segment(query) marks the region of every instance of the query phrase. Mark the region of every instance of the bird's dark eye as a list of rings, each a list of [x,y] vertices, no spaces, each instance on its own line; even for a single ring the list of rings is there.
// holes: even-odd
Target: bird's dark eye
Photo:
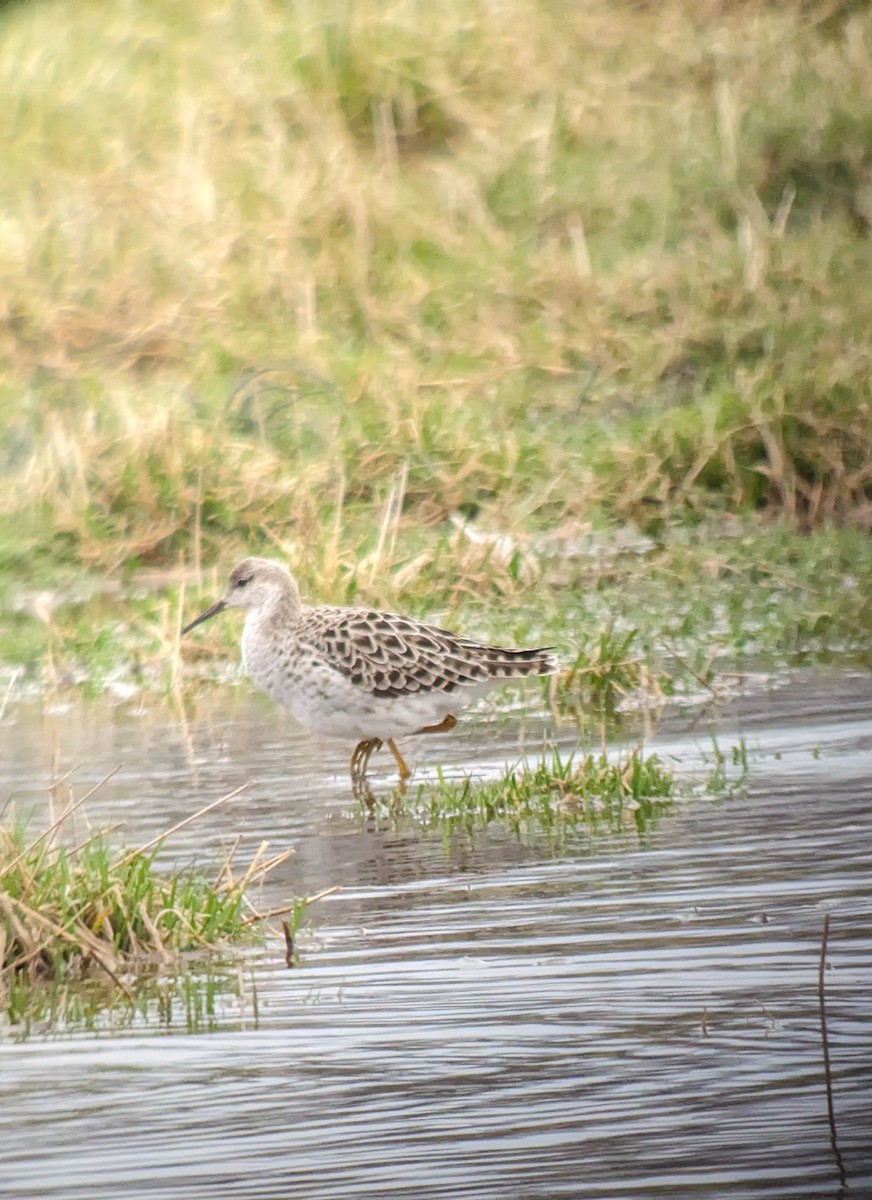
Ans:
[[[248,585],[251,581],[252,577],[246,577],[244,578],[239,578],[236,582],[236,588],[243,588]]]

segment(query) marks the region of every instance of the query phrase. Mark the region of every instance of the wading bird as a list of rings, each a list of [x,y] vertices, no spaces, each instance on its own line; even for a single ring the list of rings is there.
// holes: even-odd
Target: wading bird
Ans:
[[[246,673],[258,687],[288,710],[300,724],[320,735],[357,741],[350,765],[352,788],[357,798],[372,802],[365,774],[372,754],[385,743],[396,761],[402,790],[411,773],[394,740],[407,735],[451,730],[457,724],[457,713],[473,700],[512,678],[553,674],[559,665],[550,648],[522,649],[492,647],[401,615],[358,608],[303,605],[295,579],[282,564],[250,556],[233,568],[224,596],[181,630],[184,634],[229,607],[246,610],[241,654]]]

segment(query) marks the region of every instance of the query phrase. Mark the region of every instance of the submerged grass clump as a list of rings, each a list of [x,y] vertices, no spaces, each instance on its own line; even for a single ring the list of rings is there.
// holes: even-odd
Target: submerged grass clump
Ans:
[[[620,703],[631,695],[646,693],[651,697],[662,696],[662,682],[653,675],[642,653],[634,647],[638,636],[636,628],[620,633],[609,627],[590,639],[579,649],[567,669],[555,680],[553,695],[558,711],[574,714],[582,714],[600,720],[613,717]]]
[[[642,839],[677,801],[703,795],[719,800],[741,794],[748,778],[748,755],[744,742],[725,751],[714,741],[711,753],[704,756],[707,773],[698,777],[671,767],[656,754],[646,754],[642,746],[615,755],[588,752],[565,756],[556,748],[530,769],[514,768],[495,781],[481,782],[469,777],[457,783],[440,778],[438,786],[420,786],[414,794],[375,806],[395,824],[410,824],[450,836],[459,833],[474,834],[497,824],[522,841],[544,843],[559,852],[579,838],[630,833]]]
[[[135,987],[129,996],[120,996],[118,987],[103,971],[87,973],[83,978],[46,979],[34,984],[24,976],[12,975],[3,987],[0,1033],[21,1041],[32,1035],[75,1031],[92,1033],[133,1028],[156,1028],[193,1033],[213,1031],[235,1023],[249,1025],[259,1020],[259,1002],[255,973],[251,964],[232,964],[211,958],[176,961],[170,969],[154,967],[137,971]]]
[[[621,831],[632,825],[641,834],[675,798],[677,790],[676,775],[655,755],[647,755],[637,749],[619,757],[588,753],[563,757],[557,749],[530,770],[513,769],[497,781],[482,783],[468,777],[458,784],[441,780],[438,787],[420,787],[415,795],[405,797],[400,808],[388,810],[425,827],[450,832],[474,832],[497,822],[518,836],[553,835],[572,828]]]
[[[289,851],[267,858],[263,848],[238,875],[229,856],[213,877],[194,869],[166,873],[156,866],[163,838],[137,850],[119,852],[104,833],[96,832],[79,844],[67,845],[57,842],[60,820],[51,829],[32,838],[23,824],[0,827],[0,1015],[13,1027],[62,1013],[82,1016],[91,1006],[85,997],[98,997],[96,1008],[125,1002],[135,1005],[143,983],[153,992],[155,977],[186,973],[191,964],[259,940],[260,915],[246,898],[249,888],[288,856]],[[294,932],[302,919],[305,902],[298,900],[288,907]]]

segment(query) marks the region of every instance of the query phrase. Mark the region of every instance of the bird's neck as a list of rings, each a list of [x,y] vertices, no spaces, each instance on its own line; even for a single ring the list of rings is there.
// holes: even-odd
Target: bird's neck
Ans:
[[[267,625],[279,629],[285,628],[298,622],[302,614],[302,605],[298,587],[295,581],[290,579],[288,588],[274,595],[260,609],[249,614],[247,624],[262,626]]]

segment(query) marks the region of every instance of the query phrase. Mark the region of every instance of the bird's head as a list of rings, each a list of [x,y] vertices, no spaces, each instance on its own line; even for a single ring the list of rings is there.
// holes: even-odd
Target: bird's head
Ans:
[[[300,604],[295,582],[287,569],[279,563],[250,556],[237,564],[231,572],[225,592],[220,599],[182,629],[183,634],[227,608],[235,607],[250,610],[261,610],[280,606],[284,603],[293,606]]]

